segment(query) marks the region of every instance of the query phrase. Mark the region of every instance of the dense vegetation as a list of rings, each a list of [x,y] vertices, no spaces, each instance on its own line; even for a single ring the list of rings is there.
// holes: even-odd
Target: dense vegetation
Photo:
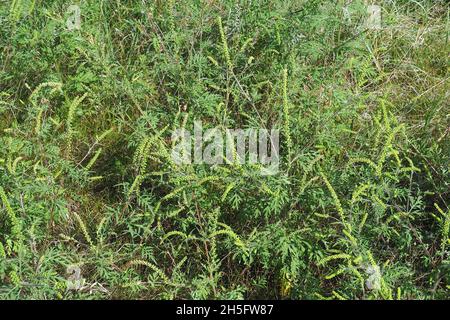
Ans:
[[[449,86],[450,22],[448,1],[373,1],[382,8],[382,29],[367,28],[367,7],[364,1],[291,0],[181,1],[145,0],[1,1],[0,17],[0,297],[6,299],[222,299],[258,298],[293,299],[444,299],[450,297],[450,198],[450,111]],[[280,128],[281,164],[279,174],[263,176],[255,164],[175,165],[171,157],[171,132],[178,127],[192,128],[193,120],[202,120],[204,127],[235,128]],[[81,9],[81,28],[67,29],[73,3]]]

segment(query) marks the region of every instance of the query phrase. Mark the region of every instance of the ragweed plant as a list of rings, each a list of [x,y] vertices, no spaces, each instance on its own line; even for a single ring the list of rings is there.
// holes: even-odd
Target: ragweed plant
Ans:
[[[367,28],[367,1],[224,1],[217,3],[194,1],[79,1],[82,18],[81,29],[68,30],[66,8],[73,3],[62,0],[48,1],[16,0],[0,3],[0,213],[0,299],[447,299],[450,280],[448,269],[450,148],[448,123],[449,33],[448,4],[444,1],[374,1],[382,7],[382,29]],[[280,130],[280,166],[277,174],[265,175],[264,165],[247,161],[252,155],[247,151],[243,163],[239,162],[236,141],[231,142],[231,158],[214,165],[197,163],[178,165],[172,158],[172,151],[179,141],[171,138],[174,130],[193,128],[195,121],[202,121],[204,129]],[[74,279],[80,285],[66,286]],[[211,141],[204,141],[202,153]]]

